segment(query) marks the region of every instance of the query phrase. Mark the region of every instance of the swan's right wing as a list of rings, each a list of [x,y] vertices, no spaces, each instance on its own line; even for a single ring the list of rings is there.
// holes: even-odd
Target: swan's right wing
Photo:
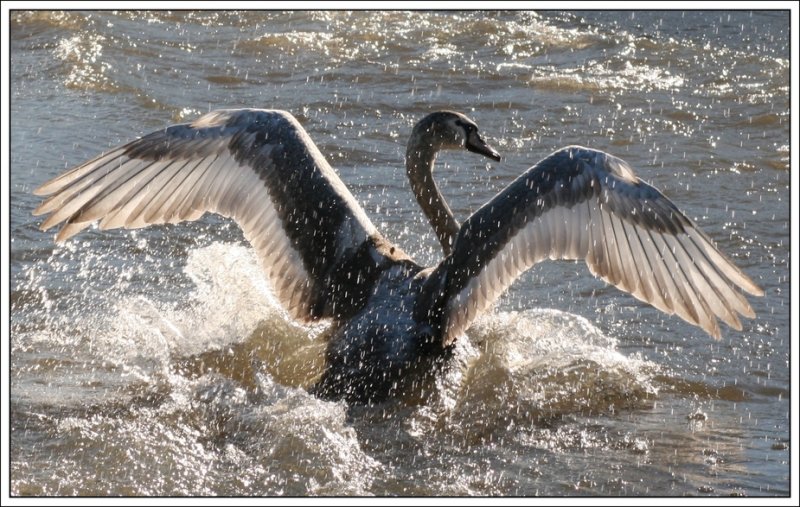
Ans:
[[[170,126],[112,150],[43,184],[34,193],[49,196],[33,214],[50,214],[40,227],[44,230],[65,221],[56,241],[63,241],[97,221],[101,229],[128,228],[198,219],[207,211],[235,219],[254,248],[280,300],[293,316],[302,320],[344,316],[355,311],[367,295],[378,266],[390,259],[386,243],[296,119],[285,111],[244,109],[213,111],[188,124]]]
[[[441,333],[445,346],[465,331],[479,314],[492,305],[516,278],[533,265],[544,259],[583,259],[596,276],[669,314],[675,314],[718,338],[720,334],[717,317],[735,329],[742,329],[736,313],[752,318],[755,313],[736,287],[755,295],[762,295],[763,291],[717,249],[710,239],[664,195],[635,176],[630,166],[620,159],[599,151],[574,146],[557,151],[530,169],[470,217],[462,226],[451,254],[430,274],[423,287],[423,296],[415,310],[418,319],[425,319]]]

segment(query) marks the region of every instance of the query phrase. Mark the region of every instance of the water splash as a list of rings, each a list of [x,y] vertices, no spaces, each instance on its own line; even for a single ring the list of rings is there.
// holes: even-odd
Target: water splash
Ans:
[[[566,417],[612,414],[618,411],[645,407],[658,392],[651,378],[658,368],[655,364],[639,358],[625,356],[618,351],[616,340],[606,335],[582,317],[554,310],[528,310],[521,312],[499,312],[484,318],[469,333],[480,352],[468,365],[448,418],[452,424],[451,429],[472,439],[493,436],[498,429],[513,427],[547,426]]]

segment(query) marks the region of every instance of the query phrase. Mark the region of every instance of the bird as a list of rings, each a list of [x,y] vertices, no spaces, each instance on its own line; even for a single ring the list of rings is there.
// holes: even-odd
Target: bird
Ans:
[[[698,226],[657,189],[640,179],[628,163],[606,152],[576,145],[557,149],[525,172],[459,224],[432,175],[439,151],[464,149],[498,162],[502,157],[482,137],[475,122],[457,111],[434,111],[414,125],[406,149],[406,171],[412,192],[441,244],[442,258],[435,266],[423,266],[380,233],[296,118],[289,111],[262,109],[222,109],[209,112],[189,123],[168,126],[110,150],[42,184],[34,193],[45,198],[33,213],[46,216],[39,228],[44,231],[63,223],[55,239],[61,243],[97,221],[101,230],[196,220],[208,212],[231,218],[242,228],[278,298],[293,318],[301,322],[330,321],[323,374],[308,391],[322,398],[372,405],[397,397],[419,385],[417,378],[438,371],[452,356],[454,346],[481,314],[485,313],[523,272],[544,259],[584,261],[593,275],[670,315],[675,315],[720,339],[719,319],[736,330],[743,329],[739,315],[752,319],[756,315],[742,292],[761,297],[763,290],[736,266]]]

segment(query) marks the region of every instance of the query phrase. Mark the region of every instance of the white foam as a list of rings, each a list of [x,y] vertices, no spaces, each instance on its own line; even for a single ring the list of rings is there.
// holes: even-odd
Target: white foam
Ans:
[[[470,330],[469,335],[480,353],[469,364],[453,408],[452,419],[459,422],[451,430],[476,434],[493,431],[499,426],[535,424],[569,416],[611,414],[618,410],[646,405],[657,392],[651,380],[658,369],[656,365],[640,358],[627,356],[617,350],[617,341],[580,316],[555,310],[536,309],[517,312],[499,312],[485,316]]]

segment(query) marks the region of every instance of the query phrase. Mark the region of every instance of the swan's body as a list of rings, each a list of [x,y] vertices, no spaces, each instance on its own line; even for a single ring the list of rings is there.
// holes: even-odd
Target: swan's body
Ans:
[[[209,113],[190,124],[172,126],[115,149],[40,186],[35,193],[50,196],[34,213],[49,213],[42,230],[66,221],[56,240],[63,241],[99,219],[101,229],[195,220],[208,211],[234,218],[252,244],[281,302],[299,320],[331,319],[332,327],[327,355],[329,367],[313,390],[321,395],[373,402],[408,388],[416,370],[429,371],[446,358],[453,342],[495,301],[522,272],[543,259],[585,259],[593,274],[670,314],[674,314],[718,337],[717,317],[736,329],[742,329],[737,315],[755,316],[737,286],[757,296],[763,292],[713,245],[711,241],[660,192],[638,179],[626,162],[604,153],[581,147],[562,148],[531,168],[459,226],[431,176],[438,150],[462,148],[499,160],[498,154],[481,139],[473,122],[459,113],[437,112],[416,124],[407,149],[407,169],[413,192],[435,231],[447,257],[436,267],[424,269],[380,234],[294,117],[283,111],[253,110],[222,110]]]

